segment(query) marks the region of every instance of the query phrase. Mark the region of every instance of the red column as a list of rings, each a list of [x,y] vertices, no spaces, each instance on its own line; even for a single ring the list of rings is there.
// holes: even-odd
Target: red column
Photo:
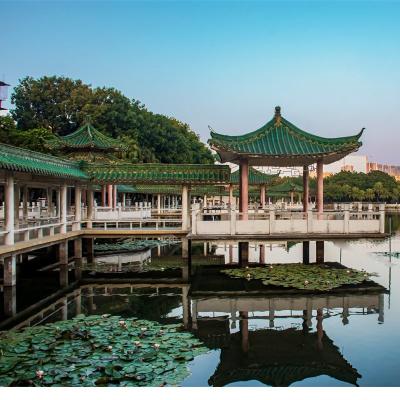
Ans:
[[[309,173],[308,166],[303,166],[303,211],[306,212],[308,211],[309,188]]]
[[[323,163],[320,159],[317,163],[317,209],[318,213],[322,213],[323,211]]]
[[[107,186],[107,206],[112,208],[113,196],[113,185],[109,184]]]
[[[240,165],[240,174],[239,197],[240,197],[239,204],[239,211],[243,214],[242,219],[247,219],[248,207],[248,170],[249,166],[248,164],[248,160],[241,160]]]
[[[117,185],[113,185],[113,208],[116,208],[117,206]]]

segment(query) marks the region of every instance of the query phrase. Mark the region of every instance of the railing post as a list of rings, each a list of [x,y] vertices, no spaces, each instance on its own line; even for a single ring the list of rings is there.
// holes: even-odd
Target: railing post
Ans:
[[[379,232],[383,234],[384,232],[385,234],[385,204],[380,204],[379,207]]]
[[[236,212],[235,210],[231,208],[230,213],[230,233],[231,235],[235,235],[236,233]]]
[[[275,230],[275,210],[273,209],[269,211],[269,218],[270,230],[270,234],[273,234]]]
[[[313,214],[312,210],[308,210],[310,211],[307,211],[307,233],[312,233],[313,229]]]

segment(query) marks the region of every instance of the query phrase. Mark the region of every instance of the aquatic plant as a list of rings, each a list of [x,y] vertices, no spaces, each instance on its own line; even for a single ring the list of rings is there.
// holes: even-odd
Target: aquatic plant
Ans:
[[[196,356],[209,350],[190,333],[180,330],[181,325],[162,325],[156,322],[131,318],[123,319],[118,316],[107,315],[79,316],[71,320],[26,328],[21,331],[2,332],[0,336],[0,386],[154,386],[179,385],[189,373],[187,363]]]
[[[243,268],[227,269],[220,271],[232,278],[240,278],[249,280],[256,279],[261,280],[264,285],[272,285],[305,290],[326,291],[339,287],[343,285],[359,284],[370,279],[371,276],[377,275],[352,269],[338,268],[321,264],[306,265],[302,264],[279,264],[268,267]]]

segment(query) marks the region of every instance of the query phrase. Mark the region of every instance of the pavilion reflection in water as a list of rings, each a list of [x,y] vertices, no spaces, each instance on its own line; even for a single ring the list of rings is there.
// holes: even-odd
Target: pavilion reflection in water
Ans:
[[[236,294],[220,296],[214,292],[197,294],[192,289],[190,284],[88,284],[75,289],[19,323],[17,327],[27,326],[59,319],[67,319],[79,314],[99,314],[110,312],[120,315],[133,310],[127,306],[132,296],[144,295],[143,309],[146,314],[152,306],[159,308],[152,313],[161,317],[166,322],[175,322],[181,319],[185,328],[190,330],[211,349],[221,350],[219,364],[208,380],[210,386],[223,386],[236,382],[256,380],[270,386],[288,386],[296,382],[309,378],[324,375],[354,385],[361,376],[357,370],[343,356],[338,348],[323,329],[323,320],[330,317],[341,318],[343,324],[349,323],[353,314],[361,315],[376,314],[378,322],[383,323],[384,297],[384,289],[378,285],[370,292],[358,292],[350,289],[344,292],[316,295],[307,295],[296,293],[274,295],[270,292],[263,294]],[[275,328],[276,321],[292,321],[296,318],[300,321],[280,329]],[[140,317],[152,319],[150,313]],[[157,304],[151,302],[150,298],[157,299]],[[313,329],[313,323],[316,319],[316,329]]]

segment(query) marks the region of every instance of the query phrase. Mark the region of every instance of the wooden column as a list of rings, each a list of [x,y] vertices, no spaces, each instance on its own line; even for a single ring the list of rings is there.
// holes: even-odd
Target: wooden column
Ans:
[[[14,177],[10,175],[6,178],[6,182],[4,187],[5,193],[5,229],[7,233],[5,236],[5,244],[10,245],[14,244],[14,234],[15,214],[14,207],[15,209],[14,192]]]
[[[248,164],[248,160],[241,160],[240,165],[240,169],[239,176],[240,174],[239,196],[240,200],[239,201],[239,211],[244,214],[242,214],[242,218],[240,219],[247,220],[248,216],[247,217],[248,211],[248,170],[249,166]]]
[[[263,183],[260,187],[260,204],[261,208],[263,208],[265,207],[266,199],[266,185],[264,184]]]
[[[157,194],[157,213],[160,214],[161,212],[161,194]]]
[[[46,194],[48,210],[48,216],[51,217],[53,216],[52,200],[52,196],[53,190],[50,186],[49,188],[48,186]]]
[[[28,203],[29,199],[28,197],[29,193],[27,185],[24,185],[23,188],[23,219],[24,223],[27,223],[28,217]]]
[[[60,211],[61,233],[66,233],[67,231],[67,186],[65,183],[61,186],[60,191]]]
[[[303,212],[307,212],[308,211],[309,195],[309,173],[308,166],[303,166]]]
[[[317,212],[322,214],[323,210],[323,163],[320,159],[317,163]]]
[[[89,188],[87,191],[87,197],[86,195],[87,201],[87,228],[92,228],[92,224],[94,211],[94,194],[93,189]]]

